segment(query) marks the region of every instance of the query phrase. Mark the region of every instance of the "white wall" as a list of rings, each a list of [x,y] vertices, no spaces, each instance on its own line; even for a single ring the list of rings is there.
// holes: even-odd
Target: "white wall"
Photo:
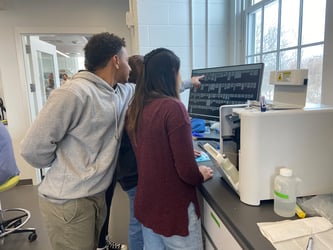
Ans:
[[[191,72],[192,68],[219,66],[227,64],[228,53],[229,15],[229,1],[223,0],[213,0],[209,1],[203,0],[137,0],[137,7],[139,43],[139,53],[145,54],[153,49],[160,47],[165,47],[174,51],[181,58],[181,71],[184,78],[189,77]]]
[[[181,73],[183,79],[190,79],[192,68],[199,68],[219,66],[228,64],[229,52],[230,30],[229,22],[230,16],[230,1],[224,0],[161,0],[157,1],[153,0],[137,0],[137,15],[138,35],[139,53],[144,54],[158,47],[164,47],[172,50],[181,58]],[[188,100],[188,90],[181,94],[182,102],[187,106]]]
[[[113,32],[127,40],[127,44],[131,46],[130,39],[130,34],[125,21],[125,14],[129,7],[128,1],[120,0],[74,0],[70,1],[64,0],[49,1],[41,0],[13,0],[9,1],[5,0],[0,0],[0,32],[1,36],[0,43],[0,89],[6,105],[7,111],[7,116],[9,123],[8,128],[13,140],[15,154],[21,173],[21,178],[26,179],[32,178],[36,184],[36,173],[34,169],[28,165],[19,155],[19,144],[30,125],[27,89],[24,74],[22,50],[20,46],[18,32],[37,33],[93,33],[103,31]]]
[[[138,18],[139,42],[139,54],[145,54],[154,49],[160,47],[165,47],[174,51],[181,59],[181,71],[187,73],[189,68],[190,49],[189,8],[188,1],[183,0],[175,1],[159,0],[161,1],[149,0],[137,0]]]

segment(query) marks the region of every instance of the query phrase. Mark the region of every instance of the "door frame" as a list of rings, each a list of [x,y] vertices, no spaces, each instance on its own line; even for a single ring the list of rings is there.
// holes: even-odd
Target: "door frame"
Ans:
[[[75,35],[90,34],[94,34],[107,31],[105,27],[15,27],[15,38],[17,57],[18,66],[19,70],[20,86],[20,94],[24,99],[25,104],[22,108],[27,112],[29,119],[29,126],[31,126],[33,119],[30,111],[32,107],[30,105],[30,84],[27,79],[26,73],[27,71],[25,65],[24,56],[25,50],[22,38],[24,36],[52,34],[62,34],[69,35],[73,34]],[[41,174],[39,170],[40,169],[36,169],[36,175],[37,185],[41,180]]]
[[[29,121],[31,126],[33,119],[30,113],[30,103],[29,99],[30,85],[27,81],[28,81],[26,74],[26,69],[24,59],[24,45],[22,41],[22,36],[40,35],[51,34],[63,34],[67,35],[75,34],[73,35],[90,34],[94,34],[102,32],[105,32],[106,28],[104,27],[16,27],[15,30],[15,35],[17,55],[17,59],[19,66],[19,74],[21,81],[21,92],[25,99],[27,110],[26,110],[29,114]]]
[[[46,94],[46,90],[44,85],[46,80],[40,78],[41,73],[43,73],[39,71],[41,70],[38,57],[38,51],[48,55],[52,56],[53,67],[54,81],[54,89],[60,86],[58,75],[57,77],[59,71],[56,50],[56,46],[43,41],[39,40],[38,36],[28,36],[30,37],[25,36],[26,40],[29,40],[30,52],[25,54],[26,66],[26,74],[27,78],[31,79],[33,87],[29,87],[35,89],[33,92],[30,88],[29,94],[30,98],[30,105],[37,106],[30,110],[31,116],[34,119],[43,106],[47,98]],[[27,71],[28,67],[31,70]],[[30,74],[31,78],[28,77]]]

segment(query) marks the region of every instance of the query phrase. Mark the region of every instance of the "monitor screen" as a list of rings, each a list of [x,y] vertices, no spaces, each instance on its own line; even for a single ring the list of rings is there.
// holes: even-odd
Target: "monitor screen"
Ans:
[[[223,105],[244,104],[249,100],[255,100],[259,101],[264,65],[263,63],[257,63],[253,64],[237,65],[230,66],[199,69],[192,69],[192,76],[205,75],[205,77],[199,81],[201,81],[201,85],[199,89],[191,88],[189,98],[188,110],[190,117],[214,121],[219,121],[219,107]]]

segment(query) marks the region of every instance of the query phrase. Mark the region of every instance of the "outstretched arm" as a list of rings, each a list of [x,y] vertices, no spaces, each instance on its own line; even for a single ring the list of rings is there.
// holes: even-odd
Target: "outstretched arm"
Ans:
[[[182,92],[192,87],[196,88],[200,88],[201,83],[200,81],[203,77],[204,79],[204,75],[199,75],[201,76],[193,76],[191,79],[183,81],[180,87],[180,92]]]

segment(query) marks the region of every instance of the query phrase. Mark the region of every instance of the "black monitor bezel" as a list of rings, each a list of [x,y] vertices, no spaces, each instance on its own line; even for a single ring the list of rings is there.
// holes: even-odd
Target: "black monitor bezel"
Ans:
[[[264,68],[264,63],[253,63],[249,64],[246,64],[232,65],[216,67],[204,68],[192,69],[192,77],[195,76],[207,74],[207,71],[214,72],[220,72],[231,71],[235,67],[235,71],[244,70],[248,69],[248,67],[253,67],[253,69],[258,69],[260,72],[258,87],[257,88],[258,90],[256,98],[256,101],[260,101],[259,100],[261,94],[261,90],[263,78]],[[198,118],[210,121],[219,121],[219,115],[215,116],[208,115],[197,113],[189,112],[189,116],[192,118]],[[189,95],[188,106],[189,108],[190,104],[191,92],[193,91],[193,87],[190,91]],[[238,103],[241,104],[245,104],[243,103]],[[254,68],[257,67],[259,68]]]

